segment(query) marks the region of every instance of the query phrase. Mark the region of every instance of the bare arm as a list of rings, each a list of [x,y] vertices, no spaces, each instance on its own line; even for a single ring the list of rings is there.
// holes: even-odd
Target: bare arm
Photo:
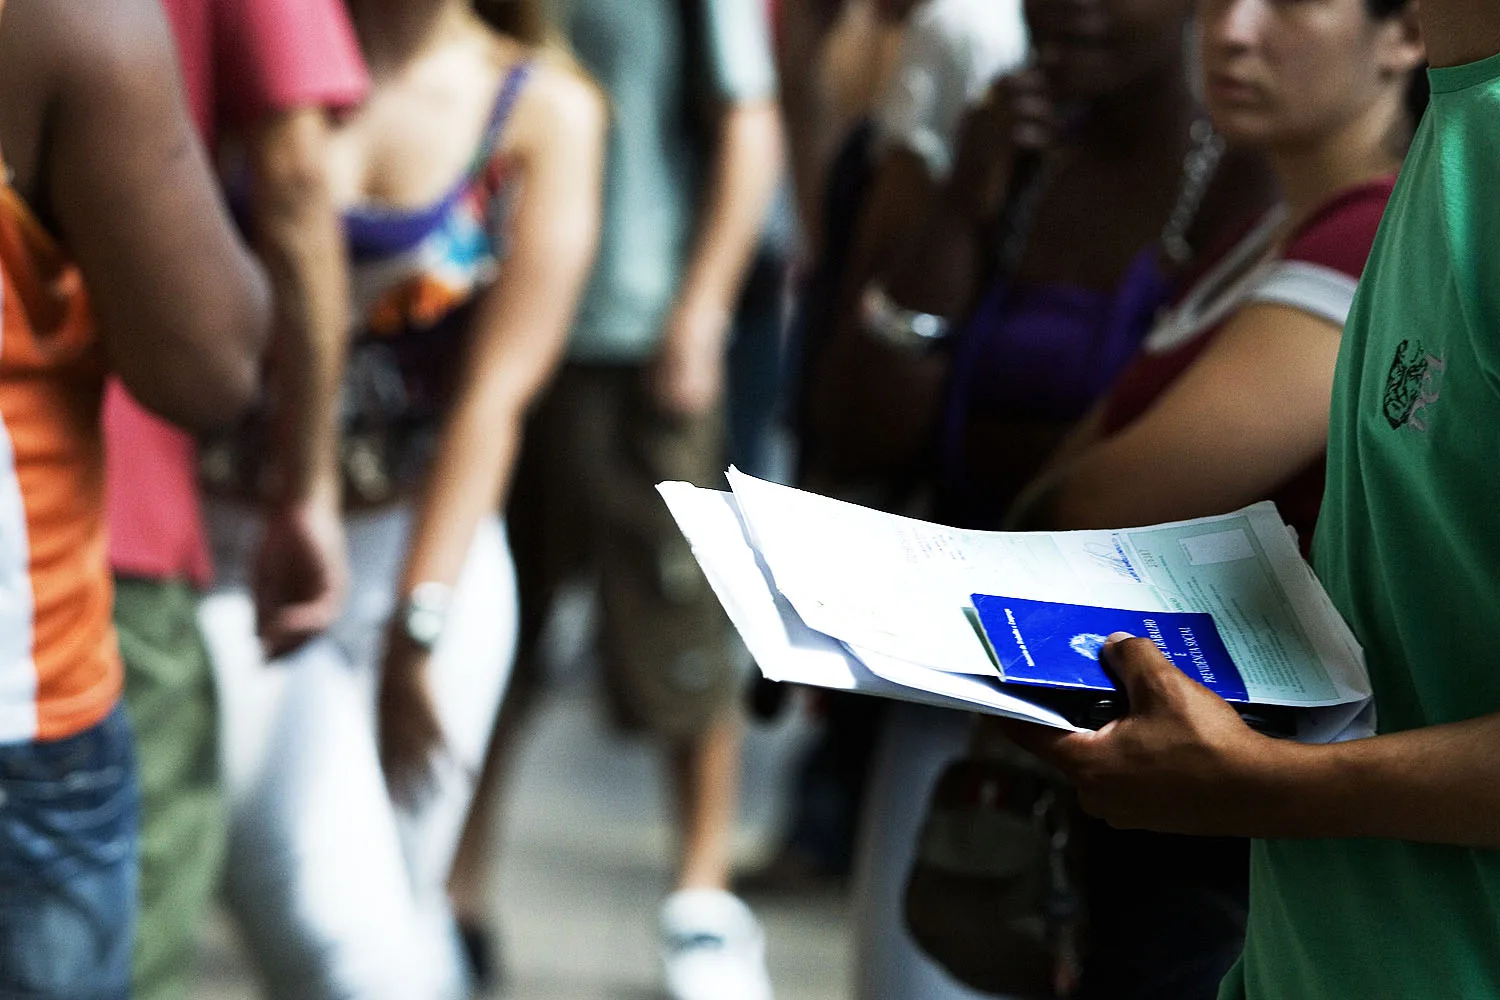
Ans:
[[[512,250],[503,263],[503,274],[479,305],[465,368],[424,489],[403,580],[404,589],[426,580],[456,582],[477,524],[504,500],[526,413],[561,358],[574,310],[589,272],[598,235],[605,117],[601,100],[590,86],[561,70],[552,70],[535,82],[526,99],[536,103],[526,134],[532,151],[524,156],[521,200],[512,224]]]
[[[1091,409],[1069,432],[1053,452],[1043,470],[1040,478],[1044,479],[1058,469],[1064,468],[1104,438],[1103,432],[1105,413],[1104,403],[1100,402],[1095,404]]]
[[[698,232],[652,374],[656,398],[663,411],[687,415],[706,412],[717,402],[722,390],[724,356],[727,336],[743,279],[759,239],[782,166],[782,131],[774,98],[728,105],[720,120],[706,198],[700,210]]]
[[[855,295],[881,267],[897,256],[909,263],[920,251],[913,252],[913,244],[920,241],[922,249],[933,250],[935,231],[925,224],[941,186],[928,171],[925,161],[911,149],[898,146],[881,158],[860,216],[854,242],[850,248],[844,283],[845,291]],[[965,243],[965,228],[948,231],[947,243]],[[966,229],[973,230],[972,219]]]
[[[1379,837],[1500,850],[1500,782],[1496,782],[1496,761],[1500,756],[1500,715],[1490,714],[1470,720],[1326,746],[1308,746],[1268,739],[1250,730],[1226,703],[1167,663],[1150,640],[1132,639],[1113,644],[1105,652],[1127,690],[1132,714],[1092,734],[1055,735],[1017,726],[1012,736],[1062,769],[1077,783],[1084,806],[1116,825],[1193,833],[1272,837]],[[1421,15],[1430,59],[1437,66],[1461,64],[1500,53],[1500,11],[1485,0],[1422,0]]]
[[[920,247],[912,245],[928,215],[933,197],[951,173],[960,175],[955,189],[969,196],[954,222],[972,229],[998,206],[986,205],[996,173],[1009,167],[1012,158],[1015,96],[1007,82],[995,87],[998,65],[989,80],[976,78],[971,42],[959,27],[915,9],[923,4],[897,0],[882,5],[888,15],[903,18],[902,38],[897,61],[872,110],[876,148],[884,151],[864,205],[855,244],[850,248],[846,288],[862,288],[876,270],[898,261],[927,263],[929,254],[965,230],[951,225],[927,234]],[[971,101],[975,85],[992,85],[982,101]]]
[[[446,422],[418,503],[417,516],[398,592],[407,596],[420,582],[456,583],[479,524],[502,504],[519,449],[525,414],[560,361],[575,308],[589,273],[598,236],[606,116],[602,100],[588,84],[564,71],[547,69],[533,79],[511,126],[523,169],[521,201],[511,225],[512,246],[499,280],[479,303],[454,406]],[[398,801],[409,802],[426,780],[428,754],[443,739],[425,680],[426,655],[391,630],[380,692],[380,753],[391,791]]]
[[[1187,833],[1268,837],[1385,837],[1482,847],[1500,847],[1500,795],[1493,775],[1500,744],[1500,716],[1328,746],[1311,746],[1267,738],[1250,730],[1228,704],[1166,662],[1150,640],[1130,639],[1111,646],[1105,654],[1126,688],[1131,714],[1095,733],[1059,736],[1024,726],[1009,729],[1015,740],[1061,768],[1078,786],[1084,807],[1117,825]],[[1021,526],[1088,527],[1158,521],[1229,508],[1257,499],[1316,456],[1326,445],[1326,416],[1339,336],[1332,324],[1287,307],[1259,305],[1243,309],[1192,368],[1133,427],[1087,450],[1053,481],[1050,502]]]
[[[249,138],[254,182],[252,209],[256,242],[274,289],[275,315],[272,361],[277,387],[273,429],[278,496],[267,522],[254,580],[259,632],[272,656],[279,655],[331,625],[339,610],[346,572],[340,512],[336,419],[348,324],[348,281],[342,232],[324,172],[328,126],[323,108],[304,107],[270,115]]]
[[[1243,309],[1225,326],[1202,356],[1140,418],[1120,432],[1091,446],[1063,465],[1033,493],[1015,518],[1018,527],[1068,529],[1148,524],[1231,510],[1264,497],[1316,459],[1327,445],[1327,417],[1341,331],[1331,323],[1285,305],[1256,304]]]
[[[736,104],[727,109],[720,124],[707,201],[702,210],[702,224],[678,299],[688,304],[701,302],[708,306],[733,308],[744,273],[760,236],[770,202],[780,178],[783,149],[781,127],[774,102],[767,100]]]
[[[808,383],[809,463],[830,489],[908,466],[930,441],[948,368],[946,351],[912,354],[867,336],[861,326],[860,297],[865,285],[874,280],[900,306],[959,320],[971,304],[983,279],[985,221],[996,213],[996,173],[1010,169],[1009,127],[993,98],[966,116],[958,140],[955,168],[947,181],[925,200],[925,210],[901,241],[890,240],[883,260],[873,260],[870,251],[854,250],[840,284],[828,343],[811,358]],[[884,223],[868,215],[862,220],[861,235],[869,239]],[[886,211],[873,201],[868,213]],[[914,155],[907,154],[914,169],[921,169]]]
[[[251,140],[254,187],[253,213],[256,242],[276,295],[273,353],[278,392],[275,453],[284,497],[293,502],[317,493],[336,489],[335,456],[337,436],[335,414],[347,336],[348,314],[347,270],[341,228],[324,173],[328,128],[323,109],[309,106],[273,116],[258,128]]]
[[[1132,713],[1095,733],[1063,734],[1020,724],[1008,730],[1017,741],[1059,767],[1077,784],[1084,807],[1115,825],[1195,834],[1267,837],[1379,837],[1494,849],[1500,848],[1500,782],[1496,782],[1496,761],[1500,756],[1500,715],[1330,745],[1308,745],[1268,738],[1249,729],[1226,702],[1167,663],[1150,639],[1129,639],[1110,645],[1105,654],[1127,689]]]
[[[86,279],[101,333],[116,370],[135,398],[168,419],[191,428],[207,428],[235,418],[253,394],[267,330],[268,302],[264,278],[236,237],[203,152],[195,138],[179,88],[166,82],[178,78],[168,25],[154,0],[23,0],[7,10],[7,31],[24,24],[38,45],[53,46],[58,54],[57,90],[46,132],[51,146],[41,168],[50,212]]]
[[[959,127],[951,175],[935,201],[918,236],[903,253],[894,254],[880,277],[897,301],[906,306],[953,317],[971,306],[989,260],[985,243],[1011,196],[1017,172],[1032,168],[1058,141],[1060,128],[1044,78],[1038,70],[1022,70],[997,79],[983,100],[966,113]]]
[[[821,240],[822,210],[826,140],[823,132],[829,118],[826,96],[821,92],[818,70],[825,43],[844,6],[843,0],[823,0],[819,2],[797,2],[782,5],[775,45],[782,114],[786,127],[788,151],[798,208],[799,224],[805,251],[814,257]]]
[[[987,100],[966,115],[956,143],[955,166],[950,176],[928,200],[920,222],[901,246],[891,246],[885,260],[869,273],[851,276],[845,283],[846,307],[852,309],[857,287],[874,278],[902,306],[956,319],[971,304],[980,282],[985,258],[984,239],[988,224],[1001,208],[998,174],[1008,176],[1013,156],[1009,136],[1009,126],[993,92]],[[846,315],[845,323],[855,323],[853,315]]]

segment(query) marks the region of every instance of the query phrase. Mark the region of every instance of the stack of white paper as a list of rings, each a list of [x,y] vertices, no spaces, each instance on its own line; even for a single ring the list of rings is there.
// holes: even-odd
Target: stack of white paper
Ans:
[[[730,469],[731,494],[672,482],[658,486],[705,574],[764,675],[772,679],[1000,715],[1072,730],[1064,716],[1000,688],[1000,671],[973,623],[973,593],[1144,611],[1209,612],[1254,702],[1298,709],[1297,738],[1312,742],[1370,734],[1373,722],[1372,695],[1360,648],[1305,562],[1272,503],[1262,503],[1231,514],[1143,528],[1091,531],[1014,533],[961,530],[891,515],[756,479]]]

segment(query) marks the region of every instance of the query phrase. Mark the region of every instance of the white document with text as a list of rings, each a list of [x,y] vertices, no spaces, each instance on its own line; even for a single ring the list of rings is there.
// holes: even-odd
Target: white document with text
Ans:
[[[1306,564],[1272,503],[1264,503],[1222,516],[1141,528],[1099,531],[1015,533],[960,530],[893,515],[756,479],[730,469],[733,496],[673,482],[659,487],[716,592],[767,677],[985,711],[1071,728],[1061,716],[1000,688],[1000,671],[973,619],[973,594],[1136,610],[1210,612],[1254,702],[1308,710],[1298,738],[1323,740],[1368,729],[1371,694],[1360,648]]]

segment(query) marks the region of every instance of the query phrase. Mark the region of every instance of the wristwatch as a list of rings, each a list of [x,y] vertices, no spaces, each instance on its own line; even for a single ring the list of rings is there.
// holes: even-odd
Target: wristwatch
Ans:
[[[398,619],[406,639],[421,650],[432,651],[443,633],[452,599],[452,586],[434,581],[426,581],[416,585],[402,603]]]
[[[860,315],[863,328],[871,335],[898,349],[916,353],[924,352],[947,338],[953,329],[948,319],[940,315],[907,309],[896,304],[881,286],[872,283],[865,288],[860,301]]]

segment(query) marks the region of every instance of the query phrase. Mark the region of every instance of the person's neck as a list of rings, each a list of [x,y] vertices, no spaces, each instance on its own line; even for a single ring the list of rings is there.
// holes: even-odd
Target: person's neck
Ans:
[[[468,13],[468,0],[347,0],[352,23],[367,66],[372,76],[378,79],[392,74],[430,46],[445,30]]]
[[[1343,128],[1317,142],[1270,151],[1271,162],[1288,211],[1287,223],[1288,231],[1297,229],[1339,192],[1400,170],[1401,158],[1392,139],[1398,128],[1401,111],[1399,98],[1394,101],[1378,102]]]
[[[1496,17],[1492,0],[1425,0],[1419,6],[1418,11],[1426,53],[1430,65],[1437,68],[1456,66],[1480,60],[1500,53],[1500,18]]]
[[[1152,146],[1175,149],[1179,147],[1192,121],[1202,113],[1188,86],[1187,67],[1182,61],[1173,60],[1118,91],[1092,102],[1088,107],[1079,138],[1082,143],[1113,155],[1127,155]]]

